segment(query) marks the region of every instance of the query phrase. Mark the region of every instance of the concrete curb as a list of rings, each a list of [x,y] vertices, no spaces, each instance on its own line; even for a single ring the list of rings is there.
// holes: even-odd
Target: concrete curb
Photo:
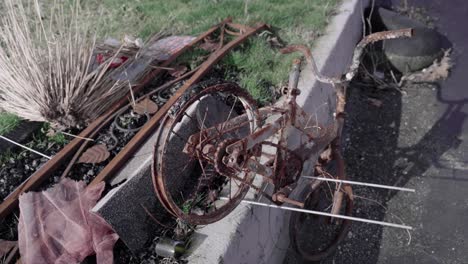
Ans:
[[[154,133],[136,153],[134,156],[110,183],[114,188],[101,199],[99,201],[91,211],[96,213],[105,219],[114,229],[119,235],[121,240],[128,246],[130,250],[136,254],[150,241],[158,234],[159,226],[150,218],[149,214],[160,219],[160,215],[166,215],[165,210],[159,202],[154,191],[151,176],[151,165],[154,145],[158,137],[157,133]]]
[[[229,215],[220,221],[197,230],[193,249],[188,258],[189,263],[236,263],[283,263],[289,244],[288,224],[289,216],[288,212],[262,207],[253,207],[241,204]],[[362,37],[362,22],[361,18],[364,7],[368,5],[368,0],[347,0],[337,9],[338,15],[334,17],[326,30],[325,35],[318,40],[312,51],[319,70],[322,74],[330,76],[340,76],[345,70],[351,59],[355,45]],[[298,97],[298,103],[308,114],[315,114],[319,122],[328,123],[332,120],[335,107],[334,94],[328,85],[317,82],[310,73],[311,69],[307,66],[302,73],[299,85],[302,94]],[[310,174],[317,157],[310,158],[304,165],[303,174]],[[300,143],[301,138],[291,134],[292,140],[290,144],[293,148]],[[246,199],[253,199],[253,194],[249,194]]]

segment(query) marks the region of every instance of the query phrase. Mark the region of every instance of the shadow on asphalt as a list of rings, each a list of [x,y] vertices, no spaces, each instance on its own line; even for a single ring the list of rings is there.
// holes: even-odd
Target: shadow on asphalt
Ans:
[[[467,115],[461,110],[468,100],[450,101],[441,98],[441,88],[437,87],[437,101],[446,105],[447,109],[443,115],[421,139],[410,147],[398,148],[398,141],[400,134],[400,126],[406,126],[410,129],[414,129],[411,124],[402,123],[402,94],[397,91],[377,91],[353,84],[348,91],[347,120],[344,133],[345,142],[344,147],[344,152],[347,163],[347,171],[349,178],[358,181],[377,183],[387,185],[404,186],[411,178],[421,176],[431,165],[445,167],[438,161],[442,154],[453,148],[457,148],[460,143],[459,138]],[[340,247],[336,255],[328,259],[322,263],[378,263],[383,228],[376,225],[354,223],[351,231],[347,238]],[[353,188],[357,196],[355,210],[355,217],[371,218],[375,220],[399,222],[397,218],[387,216],[386,204],[397,192],[357,187]],[[407,90],[409,98],[420,89],[431,89],[431,85],[422,84]],[[367,98],[374,98],[383,102],[382,107],[376,107],[368,102]],[[424,102],[413,102],[418,105]],[[458,179],[463,182],[467,179]],[[449,180],[457,180],[455,177]]]

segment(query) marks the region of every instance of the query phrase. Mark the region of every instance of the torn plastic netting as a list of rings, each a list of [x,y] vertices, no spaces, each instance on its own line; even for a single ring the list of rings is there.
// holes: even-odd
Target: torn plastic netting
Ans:
[[[18,229],[18,240],[22,263],[79,263],[86,257],[95,253],[98,263],[109,264],[113,263],[113,248],[118,236],[102,218],[90,212],[91,208],[97,203],[105,186],[103,182],[87,189],[84,181],[77,182],[70,179],[63,179],[61,182],[46,191],[40,192],[31,192],[21,195],[19,199],[20,215]]]

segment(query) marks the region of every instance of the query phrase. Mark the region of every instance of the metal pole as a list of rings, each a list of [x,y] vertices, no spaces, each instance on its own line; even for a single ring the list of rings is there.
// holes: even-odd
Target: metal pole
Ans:
[[[399,187],[384,185],[370,183],[358,182],[356,181],[342,180],[330,178],[311,176],[301,176],[301,177],[309,179],[314,179],[324,181],[336,182],[341,183],[356,185],[360,185],[365,186],[378,188],[395,190],[402,191],[411,192],[415,192],[415,189],[411,189],[407,188]]]
[[[299,212],[325,216],[350,220],[354,221],[367,223],[374,224],[391,227],[399,228],[408,230],[412,230],[412,227],[404,225],[391,223],[380,221],[361,218],[342,215],[333,214],[319,211],[309,210],[298,208],[288,207],[271,204],[266,204],[253,201],[243,200],[241,202],[249,204],[268,207],[281,209]],[[226,197],[219,197],[219,199],[224,200],[230,200]]]
[[[30,151],[37,154],[50,160],[51,158],[51,157],[41,153],[28,147],[18,143],[5,137],[0,135],[0,139],[1,138],[11,143],[21,147]]]
[[[83,137],[76,135],[71,134],[66,132],[60,131],[58,132],[72,137],[73,137],[89,141],[94,141],[94,139]]]

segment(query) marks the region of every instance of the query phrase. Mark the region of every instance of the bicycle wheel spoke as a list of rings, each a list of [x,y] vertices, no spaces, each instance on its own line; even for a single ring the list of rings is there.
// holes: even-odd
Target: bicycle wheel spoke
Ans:
[[[223,124],[225,124],[231,117],[233,111],[238,99],[238,98],[237,96],[229,112],[228,116],[224,122]],[[221,130],[224,130],[224,125],[223,125]]]
[[[181,172],[185,172],[186,168],[187,169],[191,162],[194,162],[192,161],[196,158],[190,157],[188,163],[187,161]]]
[[[229,199],[232,199],[232,178],[229,178]]]
[[[200,131],[201,131],[205,129],[207,128],[204,126],[206,119],[208,111],[208,106],[206,106],[205,109],[203,119],[201,120],[201,124],[199,118],[198,119],[197,117],[198,123],[198,127]],[[200,142],[201,140],[201,133],[200,134]],[[196,116],[198,117],[198,115]]]

